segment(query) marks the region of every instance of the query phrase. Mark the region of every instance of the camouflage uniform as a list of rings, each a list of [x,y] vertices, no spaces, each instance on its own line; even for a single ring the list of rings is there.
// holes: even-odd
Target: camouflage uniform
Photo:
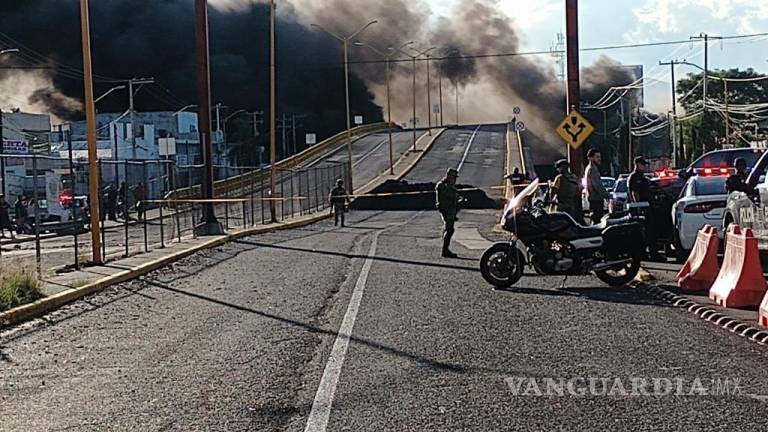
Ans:
[[[453,176],[454,180],[458,176],[458,172],[453,169],[449,169],[445,178],[437,184],[436,189],[437,208],[440,213],[443,220],[443,244],[442,253],[444,257],[455,257],[454,253],[449,250],[450,242],[455,230],[454,226],[457,219],[457,214],[459,210],[459,204],[460,198],[455,183],[448,181],[449,177]]]

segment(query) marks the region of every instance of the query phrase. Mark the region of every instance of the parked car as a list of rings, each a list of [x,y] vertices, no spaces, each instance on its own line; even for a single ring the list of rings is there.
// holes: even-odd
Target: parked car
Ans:
[[[718,234],[722,236],[723,217],[728,196],[725,185],[728,177],[718,173],[714,175],[696,175],[687,181],[681,193],[680,198],[673,206],[671,215],[673,220],[675,257],[678,262],[682,262],[687,259],[689,254],[695,243],[698,232],[704,225],[712,225],[718,229]]]
[[[628,174],[622,174],[615,182],[614,187],[610,193],[610,198],[608,204],[608,209],[609,213],[617,212],[624,210],[624,206],[627,201],[627,184]]]
[[[754,167],[761,156],[765,153],[765,149],[743,148],[731,149],[718,150],[706,153],[697,159],[686,169],[680,171],[679,176],[684,179],[688,179],[696,174],[697,170],[707,169],[730,168],[734,167],[734,160],[739,157],[746,160],[748,168]]]
[[[723,227],[725,228],[734,223],[746,228],[750,228],[758,239],[758,244],[763,256],[763,266],[766,267],[768,254],[768,183],[765,178],[768,170],[768,153],[764,153],[751,171],[747,181],[747,192],[732,192],[728,197],[723,219]]]

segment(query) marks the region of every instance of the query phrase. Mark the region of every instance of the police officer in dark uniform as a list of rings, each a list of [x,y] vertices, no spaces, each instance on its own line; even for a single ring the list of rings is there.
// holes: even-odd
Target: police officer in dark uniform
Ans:
[[[747,170],[747,164],[745,159],[739,157],[734,160],[734,165],[737,172],[729,177],[726,182],[726,189],[727,193],[735,192],[737,191],[746,193],[748,191],[747,180],[749,173]]]
[[[450,250],[450,243],[455,230],[454,226],[456,221],[460,203],[462,200],[459,196],[456,186],[456,181],[458,177],[458,170],[451,168],[447,170],[445,178],[438,183],[436,187],[436,206],[441,215],[443,222],[443,236],[442,256],[448,258],[457,258],[456,254]]]
[[[628,201],[631,203],[648,203],[649,206],[645,213],[645,234],[649,257],[651,260],[656,261],[662,259],[656,248],[656,230],[654,226],[654,220],[650,205],[653,199],[651,188],[651,182],[645,175],[648,165],[643,156],[639,156],[634,159],[635,168],[628,179]]]

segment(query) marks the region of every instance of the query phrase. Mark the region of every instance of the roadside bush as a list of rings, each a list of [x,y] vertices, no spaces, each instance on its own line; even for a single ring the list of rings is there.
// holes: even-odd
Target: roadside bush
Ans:
[[[4,311],[21,305],[33,302],[44,296],[41,291],[42,285],[40,281],[33,272],[26,269],[18,270],[14,270],[6,268],[0,268],[0,311]]]

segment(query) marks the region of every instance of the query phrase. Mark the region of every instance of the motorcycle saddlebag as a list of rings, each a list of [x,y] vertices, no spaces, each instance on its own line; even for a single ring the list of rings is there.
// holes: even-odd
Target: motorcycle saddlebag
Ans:
[[[616,260],[626,258],[634,252],[638,252],[644,250],[645,246],[645,238],[642,224],[637,223],[627,223],[606,228],[602,233],[603,241],[603,252],[608,260]]]

